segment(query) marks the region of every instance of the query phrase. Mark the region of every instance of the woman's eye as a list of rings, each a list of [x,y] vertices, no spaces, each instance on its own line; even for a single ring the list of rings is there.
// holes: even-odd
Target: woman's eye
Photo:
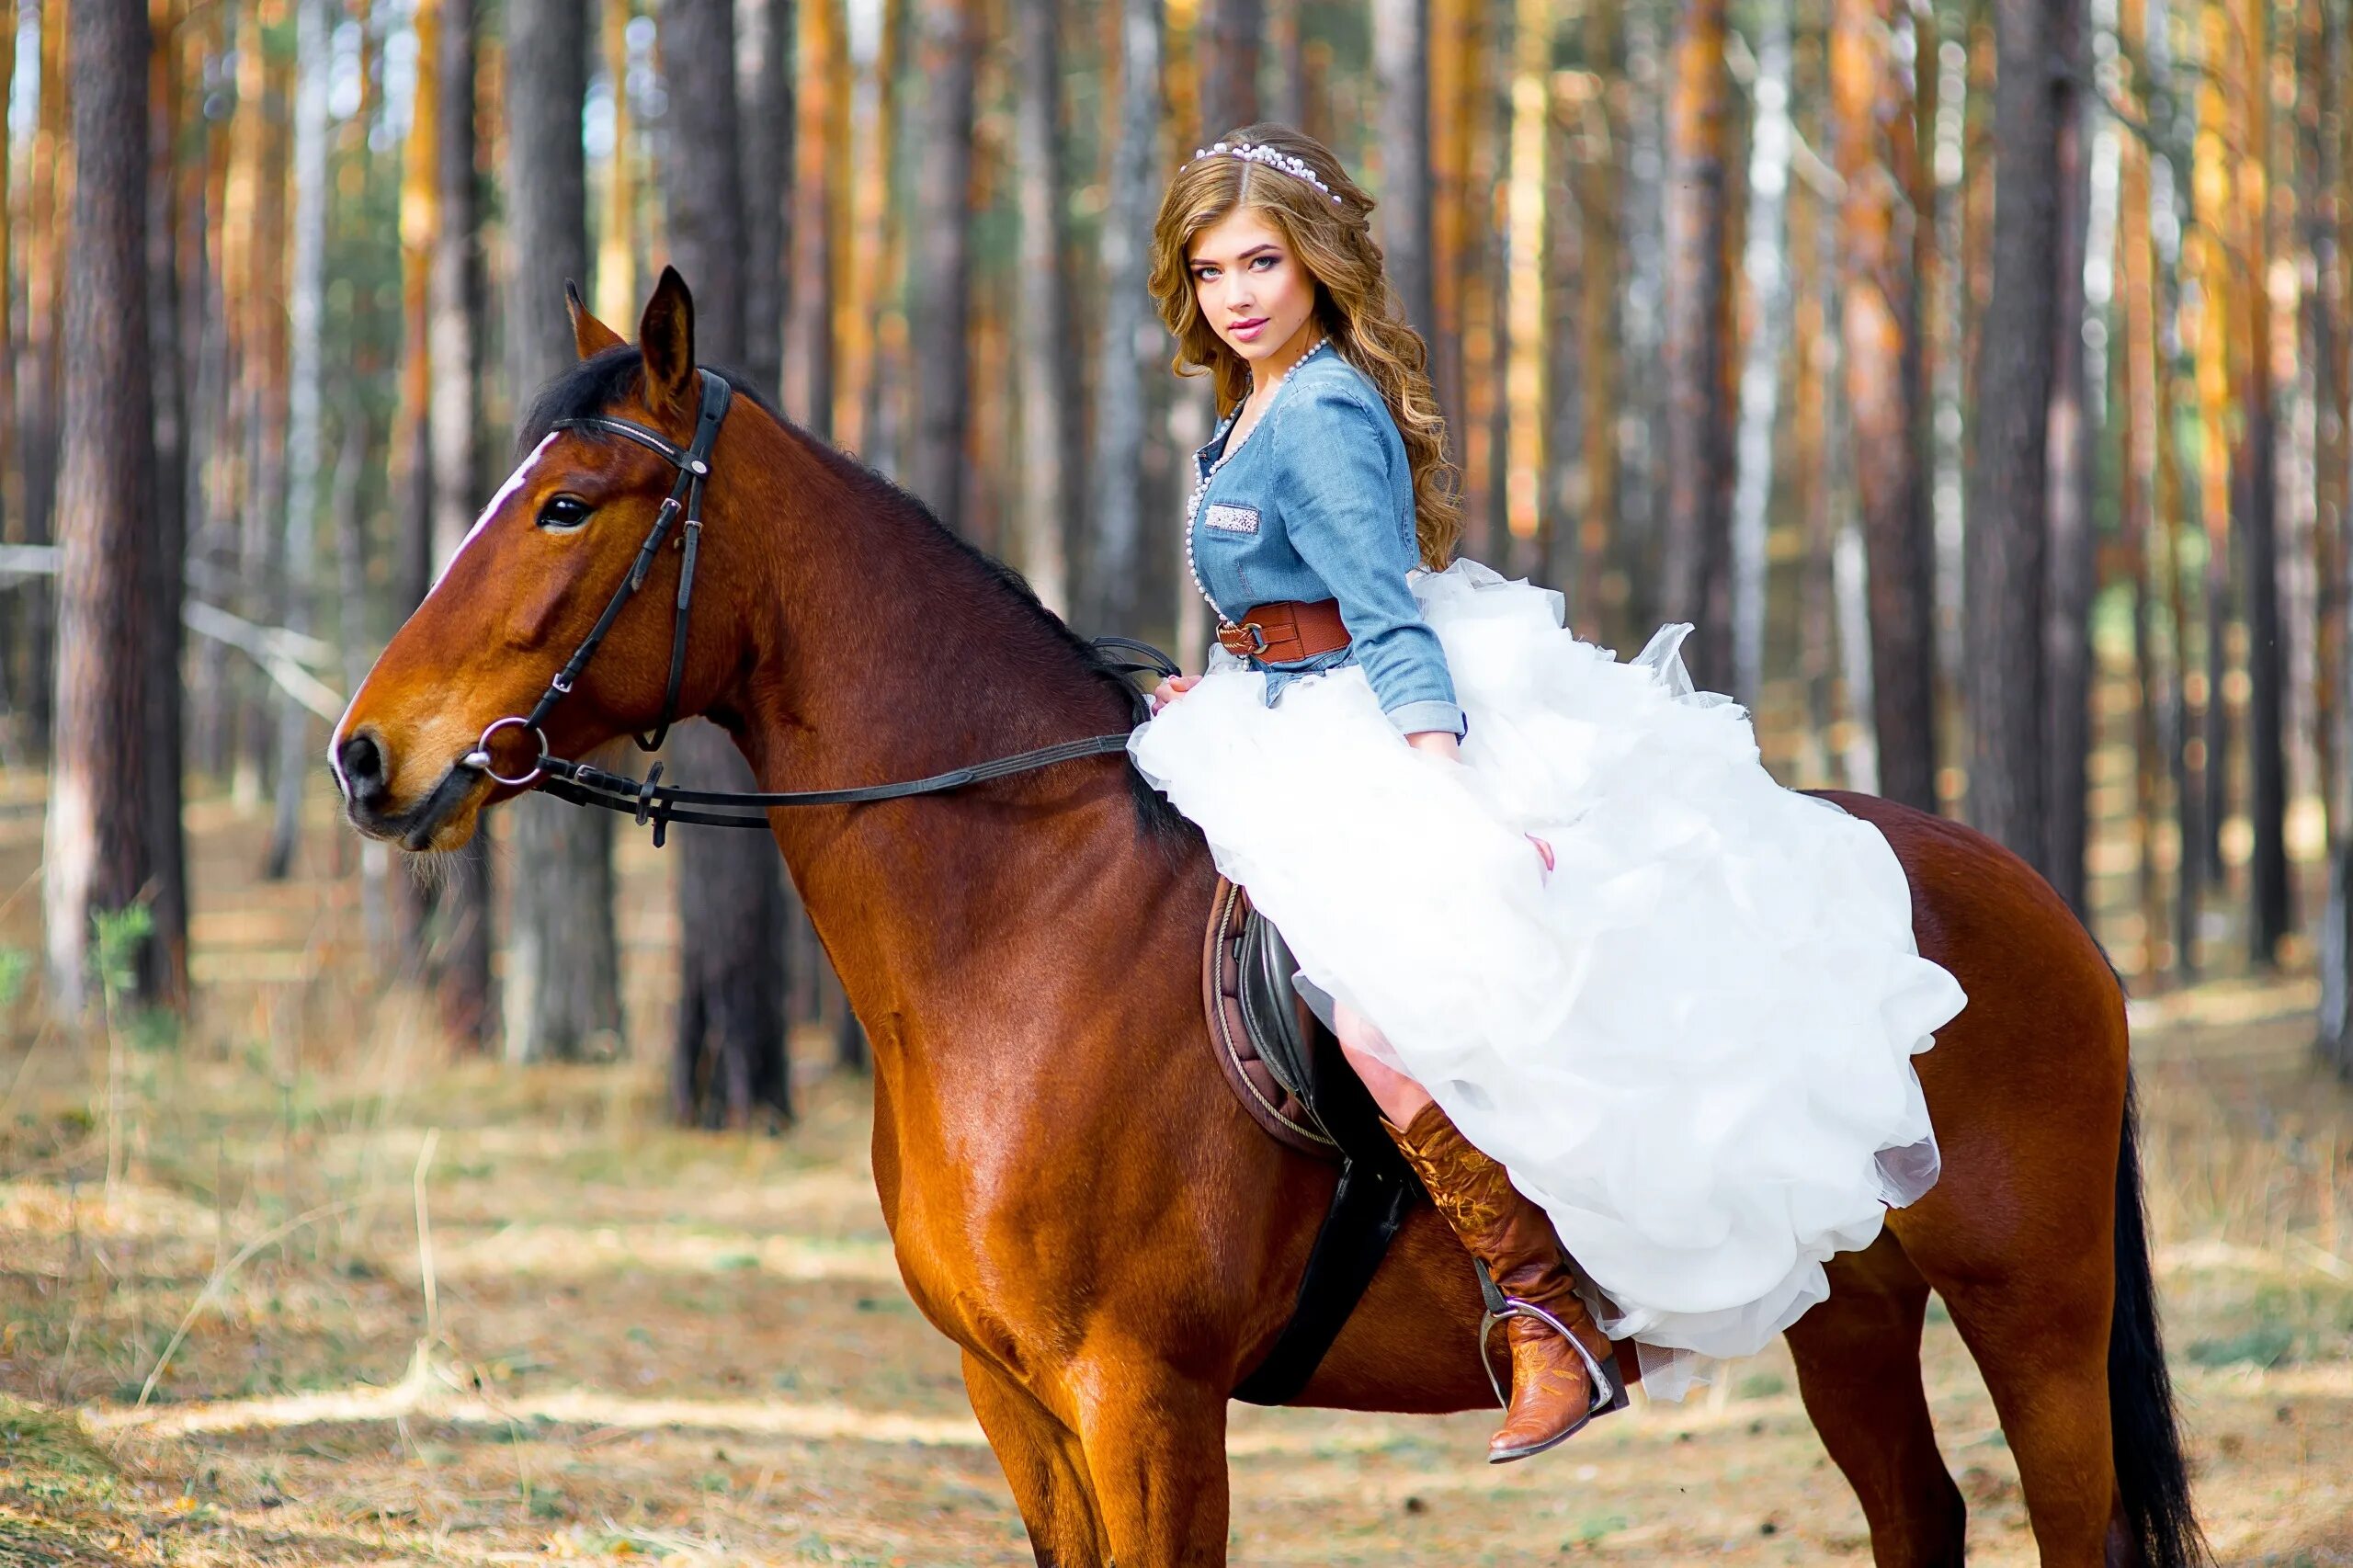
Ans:
[[[544,503],[537,519],[540,528],[559,531],[576,529],[585,524],[594,510],[585,500],[574,495],[559,494]]]
[[[1253,268],[1261,267],[1271,267],[1277,263],[1278,258],[1271,255],[1262,255],[1253,258],[1252,263]]]

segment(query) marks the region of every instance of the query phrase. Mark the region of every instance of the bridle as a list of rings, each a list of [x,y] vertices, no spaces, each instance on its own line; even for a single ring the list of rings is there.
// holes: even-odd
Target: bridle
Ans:
[[[734,395],[727,381],[711,371],[699,369],[699,394],[694,436],[683,449],[660,433],[633,422],[602,415],[558,420],[552,426],[617,435],[646,448],[674,466],[677,474],[628,572],[591,629],[527,715],[506,715],[488,725],[459,766],[478,769],[502,787],[539,790],[559,800],[631,814],[640,825],[651,824],[655,846],[664,845],[668,823],[767,830],[766,810],[780,807],[858,804],[939,792],[1079,758],[1125,751],[1128,731],[1062,743],[916,779],[854,788],[773,792],[691,791],[659,783],[664,765],[656,763],[642,780],[550,754],[542,724],[576,683],[620,613],[645,582],[659,551],[678,525],[681,560],[668,673],[660,715],[651,733],[632,736],[641,751],[657,751],[675,720],[684,674],[705,487],[711,474],[713,448]],[[1134,653],[1135,659],[1106,661],[1118,673],[1176,676],[1179,668],[1155,648],[1130,638],[1102,637],[1094,645]],[[494,738],[511,728],[536,739],[539,752],[529,770],[512,778],[499,773],[490,749]],[[679,810],[680,805],[734,807],[738,812]]]

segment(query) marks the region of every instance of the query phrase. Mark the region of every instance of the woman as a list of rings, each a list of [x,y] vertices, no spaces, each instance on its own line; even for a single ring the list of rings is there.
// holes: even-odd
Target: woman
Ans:
[[[1409,1164],[1508,1301],[1514,1394],[1489,1458],[1514,1460],[1559,1443],[1618,1397],[1608,1339],[1636,1339],[1654,1393],[1680,1392],[1695,1358],[1752,1354],[1828,1291],[1822,1261],[1875,1237],[1886,1206],[1914,1200],[1935,1180],[1937,1153],[1911,1058],[1964,1002],[1951,975],[1915,953],[1905,876],[1877,830],[1826,802],[1782,789],[1762,768],[1745,710],[1689,683],[1676,651],[1688,626],[1665,627],[1631,665],[1569,635],[1559,596],[1450,557],[1461,530],[1420,339],[1404,320],[1367,222],[1373,204],[1318,142],[1269,124],[1234,131],[1176,174],[1154,227],[1152,287],[1184,373],[1211,372],[1226,418],[1200,453],[1187,521],[1188,565],[1220,627],[1207,674],[1165,681],[1130,749],[1138,765],[1205,834],[1220,866],[1278,925]]]

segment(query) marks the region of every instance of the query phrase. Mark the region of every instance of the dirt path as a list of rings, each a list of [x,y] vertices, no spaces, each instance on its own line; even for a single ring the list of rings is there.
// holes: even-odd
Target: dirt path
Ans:
[[[953,1349],[915,1314],[898,1283],[868,1172],[866,1085],[805,1061],[803,1120],[782,1138],[659,1131],[659,1064],[518,1070],[436,1061],[415,996],[367,984],[348,877],[254,889],[200,807],[199,970],[209,998],[199,1034],[177,1044],[126,1038],[112,1060],[0,1019],[0,1562],[630,1562],[995,1565],[1031,1562],[1007,1492],[965,1405]],[[2353,1096],[2310,1064],[2308,985],[2217,987],[2139,1010],[2136,1038],[2166,1324],[2208,1528],[2225,1563],[2353,1564]],[[1869,1560],[1860,1513],[1812,1434],[1778,1348],[1685,1405],[1636,1408],[1541,1460],[1497,1470],[1480,1461],[1488,1415],[1420,1419],[1235,1408],[1231,1442],[1236,1564],[1800,1563]],[[1947,1460],[1971,1500],[1972,1562],[2033,1562],[2013,1464],[1971,1365],[1938,1312],[1927,1346],[1931,1399]],[[631,898],[631,1009],[657,1008],[665,899]],[[34,848],[0,822],[0,882],[17,885]],[[24,944],[23,906],[0,913],[0,945]]]

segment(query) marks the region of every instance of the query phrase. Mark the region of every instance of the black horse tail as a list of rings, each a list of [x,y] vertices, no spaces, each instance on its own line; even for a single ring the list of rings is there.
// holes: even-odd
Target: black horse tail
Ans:
[[[2195,1518],[2171,1386],[2161,1342],[2142,1192],[2134,1088],[2128,1077],[2126,1106],[2117,1167],[2114,1236],[2115,1292],[2109,1347],[2108,1371],[2114,1464],[2121,1509],[2143,1568],[2194,1568],[2211,1560]]]

